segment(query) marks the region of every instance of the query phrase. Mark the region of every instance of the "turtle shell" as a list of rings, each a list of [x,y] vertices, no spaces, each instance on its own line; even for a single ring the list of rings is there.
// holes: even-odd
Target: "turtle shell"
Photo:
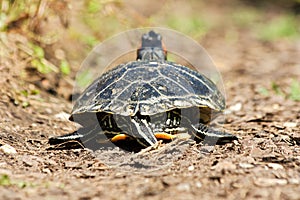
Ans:
[[[72,116],[80,115],[90,113],[108,113],[126,116],[133,116],[138,113],[142,115],[154,115],[178,108],[201,107],[208,108],[215,112],[221,112],[225,107],[225,99],[214,83],[203,75],[182,65],[167,61],[133,61],[125,64],[122,64],[104,74],[95,80],[82,94],[77,100],[72,112]]]

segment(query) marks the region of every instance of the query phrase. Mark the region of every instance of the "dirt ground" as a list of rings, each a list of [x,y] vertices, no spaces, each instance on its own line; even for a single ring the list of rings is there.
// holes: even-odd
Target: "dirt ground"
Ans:
[[[48,137],[62,135],[75,130],[75,125],[66,119],[72,108],[72,103],[60,95],[54,94],[45,89],[40,89],[39,84],[27,80],[20,72],[25,66],[21,48],[27,42],[27,37],[19,33],[12,32],[2,35],[2,50],[10,56],[2,56],[0,68],[0,192],[0,199],[78,199],[82,200],[113,199],[292,199],[300,199],[300,102],[278,93],[278,86],[284,94],[289,91],[292,83],[300,80],[300,39],[292,40],[279,40],[275,42],[263,42],[240,30],[241,36],[232,41],[225,40],[222,30],[202,38],[200,42],[208,51],[222,75],[226,94],[227,108],[225,112],[224,128],[239,137],[238,141],[224,145],[208,146],[181,141],[158,150],[152,150],[139,154],[133,154],[115,151],[105,151],[93,152],[87,149],[54,150],[49,148]],[[41,84],[47,85],[50,79],[45,78]],[[33,94],[38,87],[41,93]],[[31,94],[23,95],[25,90]]]

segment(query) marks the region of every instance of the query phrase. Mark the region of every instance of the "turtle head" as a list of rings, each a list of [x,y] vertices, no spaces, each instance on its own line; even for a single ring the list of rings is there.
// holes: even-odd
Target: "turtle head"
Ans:
[[[167,54],[166,50],[163,48],[162,37],[161,35],[156,33],[153,31],[149,31],[149,32],[143,35],[141,39],[142,41],[141,47],[137,50],[137,60],[153,60],[151,61],[160,60],[166,60]]]

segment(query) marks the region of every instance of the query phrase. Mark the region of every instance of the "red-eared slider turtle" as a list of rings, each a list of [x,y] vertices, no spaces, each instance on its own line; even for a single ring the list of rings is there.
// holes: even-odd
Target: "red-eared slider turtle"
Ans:
[[[225,101],[223,96],[213,82],[203,75],[189,68],[173,62],[167,61],[167,53],[163,47],[161,35],[151,31],[142,36],[142,42],[141,46],[137,51],[137,60],[122,64],[109,71],[98,78],[85,90],[77,100],[73,109],[70,119],[82,125],[79,130],[67,135],[50,138],[50,144],[56,144],[72,140],[76,140],[82,143],[86,148],[96,149],[100,147],[108,140],[116,144],[121,143],[129,149],[132,141],[134,141],[144,147],[156,144],[159,139],[172,140],[179,132],[187,132],[193,135],[197,140],[213,141],[216,143],[225,143],[237,139],[234,135],[209,127],[208,124],[219,113],[223,111],[225,107]]]

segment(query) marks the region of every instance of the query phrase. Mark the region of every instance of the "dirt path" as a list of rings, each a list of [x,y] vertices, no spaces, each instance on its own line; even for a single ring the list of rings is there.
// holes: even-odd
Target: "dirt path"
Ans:
[[[224,128],[238,136],[240,141],[220,146],[209,147],[194,144],[182,146],[182,151],[173,146],[163,152],[173,157],[163,157],[169,159],[167,164],[160,168],[153,163],[146,163],[142,160],[159,161],[160,152],[152,151],[136,157],[134,161],[125,159],[134,155],[123,155],[119,152],[117,162],[123,160],[127,165],[116,167],[108,166],[105,160],[110,154],[109,152],[94,153],[85,149],[63,150],[50,150],[46,140],[51,136],[72,132],[76,127],[65,118],[73,106],[69,101],[42,90],[37,94],[21,95],[25,91],[34,93],[37,86],[22,80],[19,72],[25,64],[19,58],[20,48],[12,47],[2,59],[0,67],[0,97],[0,199],[129,199],[269,199],[300,199],[300,103],[280,93],[288,94],[293,83],[300,80],[300,41],[261,42],[249,36],[245,35],[236,41],[229,43],[222,37],[212,36],[204,38],[203,45],[211,55],[222,75],[227,97],[227,107]],[[14,42],[26,38],[11,33],[5,36],[9,44],[19,44],[28,41]],[[14,60],[13,54],[19,59]]]

